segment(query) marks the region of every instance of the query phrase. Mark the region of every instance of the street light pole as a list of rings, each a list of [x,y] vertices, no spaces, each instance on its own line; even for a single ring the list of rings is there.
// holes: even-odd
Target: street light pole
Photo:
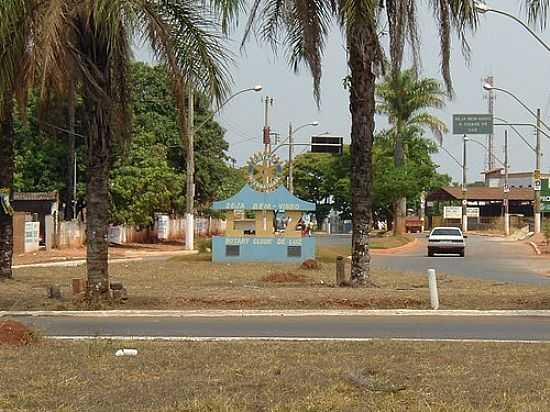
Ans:
[[[465,234],[468,230],[467,205],[467,143],[468,139],[467,135],[464,135],[463,140],[463,160],[462,165],[463,171],[462,194],[462,229]]]
[[[509,131],[505,130],[505,159],[504,163],[505,163],[505,173],[504,196],[504,217],[505,235],[508,236],[510,235],[509,214],[509,191],[510,189],[508,185],[508,132]]]
[[[185,250],[194,250],[194,178],[194,173],[195,169],[194,164],[194,92],[191,86],[189,87],[188,94],[188,128],[186,159],[186,220],[185,243]]]
[[[541,111],[538,107],[536,116],[537,118],[536,144],[536,173],[540,173],[541,167],[541,140],[540,142],[541,135],[540,131],[541,117]],[[535,208],[534,212],[535,228],[535,233],[541,233],[541,205],[540,190],[535,190]]]
[[[293,161],[292,163],[293,155],[293,129],[292,124],[293,123],[289,122],[289,135],[288,139],[289,143],[288,164],[288,189],[291,194],[295,193],[294,192],[293,179]]]
[[[535,170],[540,172],[541,162],[541,143],[540,145],[541,125],[543,125],[546,129],[550,130],[550,128],[542,121],[540,108],[537,108],[536,113],[532,110],[520,99],[511,92],[505,89],[495,87],[486,83],[482,86],[486,90],[497,90],[505,93],[512,97],[531,114],[536,118],[536,135],[537,139],[536,148],[536,168]],[[534,219],[535,225],[535,233],[541,233],[540,201],[540,191],[535,191]]]
[[[550,48],[531,28],[521,20],[515,16],[511,14],[501,10],[495,9],[480,1],[474,1],[474,7],[479,13],[484,14],[488,12],[492,12],[503,15],[512,19],[518,23],[534,37],[546,50],[550,52]]]
[[[191,86],[188,90],[188,116],[187,120],[188,124],[186,163],[186,222],[185,245],[185,250],[194,250],[194,211],[195,189],[194,177],[195,173],[194,148],[194,135],[204,126],[227,104],[238,95],[250,91],[260,92],[263,88],[260,84],[254,87],[241,90],[231,96],[220,105],[217,110],[212,112],[198,127],[194,128],[194,91]]]
[[[288,189],[290,193],[294,193],[293,176],[293,154],[294,140],[293,142],[294,134],[303,128],[310,126],[315,127],[319,125],[319,121],[315,121],[303,125],[294,130],[291,121],[289,124],[289,133],[288,138],[284,141],[277,147],[272,151],[274,152],[288,140],[289,151],[288,162],[289,171],[288,182]]]

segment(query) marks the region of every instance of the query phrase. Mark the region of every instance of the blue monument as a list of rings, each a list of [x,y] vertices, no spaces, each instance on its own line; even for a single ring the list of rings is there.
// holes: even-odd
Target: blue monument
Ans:
[[[226,200],[214,202],[213,209],[226,211],[227,224],[225,236],[215,236],[212,243],[213,261],[218,262],[246,261],[299,262],[315,258],[316,243],[315,238],[310,236],[307,227],[310,212],[315,211],[316,205],[293,196],[284,186],[279,185],[282,169],[277,157],[270,153],[255,154],[249,162],[249,184],[245,185],[239,193]]]

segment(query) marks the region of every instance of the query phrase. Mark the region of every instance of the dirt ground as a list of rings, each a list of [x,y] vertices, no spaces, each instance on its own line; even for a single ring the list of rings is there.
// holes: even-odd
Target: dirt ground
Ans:
[[[124,304],[105,304],[104,309],[169,309],[173,310],[194,309],[394,309],[398,308],[429,309],[429,296],[427,277],[423,274],[395,272],[373,268],[370,279],[377,287],[361,288],[335,287],[335,263],[322,263],[318,270],[306,270],[295,264],[249,263],[232,264],[212,263],[208,255],[168,257],[113,263],[110,267],[112,280],[121,281],[128,290],[129,300]],[[14,279],[0,282],[0,310],[50,310],[87,309],[78,297],[73,297],[70,286],[72,278],[85,278],[85,266],[71,267],[40,267],[15,269]],[[461,278],[438,273],[440,308],[445,309],[550,309],[550,287],[517,284]],[[59,285],[63,293],[63,299],[48,299],[46,290],[49,285]],[[349,261],[346,266],[349,274]]]
[[[256,412],[261,411],[284,412],[382,411],[471,412],[538,412],[547,411],[550,404],[550,344],[417,343],[405,342],[329,343],[266,342],[242,343],[180,343],[154,342],[142,343],[99,341],[64,343],[45,341],[25,346],[0,346],[0,411],[139,411]],[[118,348],[136,348],[139,354],[133,357],[114,357]]]
[[[18,322],[11,320],[4,319],[0,319],[0,345],[8,344],[9,345],[23,345],[31,343],[33,338],[33,334],[31,330],[24,325]]]

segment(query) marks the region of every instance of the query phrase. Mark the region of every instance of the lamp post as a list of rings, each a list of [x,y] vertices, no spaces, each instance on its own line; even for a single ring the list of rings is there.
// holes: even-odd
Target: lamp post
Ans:
[[[474,6],[477,11],[482,14],[487,14],[485,13],[491,12],[505,16],[512,19],[518,23],[536,39],[546,50],[550,52],[550,48],[531,28],[521,20],[515,16],[511,14],[501,10],[495,9],[489,6],[485,3],[480,1],[475,1]]]
[[[239,95],[250,91],[259,92],[264,88],[260,85],[254,87],[241,90],[235,93],[228,98],[197,127],[194,127],[194,93],[192,88],[189,89],[188,98],[188,133],[186,161],[187,168],[186,212],[186,223],[185,246],[185,250],[194,250],[194,201],[195,193],[194,174],[195,170],[194,159],[194,134],[200,130],[226,105],[232,100]]]
[[[289,172],[288,181],[288,189],[290,193],[294,193],[293,178],[293,163],[292,165],[293,157],[293,135],[303,128],[308,127],[306,126],[311,126],[315,127],[319,125],[319,121],[315,121],[303,125],[294,130],[293,129],[292,123],[289,123],[289,127],[288,144],[289,148],[288,161]]]
[[[520,99],[508,90],[492,86],[486,82],[482,87],[486,90],[495,90],[500,91],[512,97],[524,108],[532,115],[536,118],[536,166],[536,170],[540,172],[541,162],[541,124],[547,129],[550,130],[550,129],[541,119],[541,112],[540,108],[537,108],[536,113],[532,110]],[[535,190],[535,204],[534,211],[535,229],[535,233],[541,233],[541,206],[540,191]]]
[[[469,139],[467,135],[464,135],[463,140],[463,159],[462,166],[463,170],[462,193],[462,229],[465,234],[468,230],[467,205],[467,143]]]

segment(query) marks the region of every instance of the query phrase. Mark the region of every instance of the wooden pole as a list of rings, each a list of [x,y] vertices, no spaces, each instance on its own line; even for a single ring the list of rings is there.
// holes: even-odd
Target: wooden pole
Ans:
[[[340,287],[345,285],[345,264],[344,257],[340,256],[337,257],[336,266],[336,285]]]

